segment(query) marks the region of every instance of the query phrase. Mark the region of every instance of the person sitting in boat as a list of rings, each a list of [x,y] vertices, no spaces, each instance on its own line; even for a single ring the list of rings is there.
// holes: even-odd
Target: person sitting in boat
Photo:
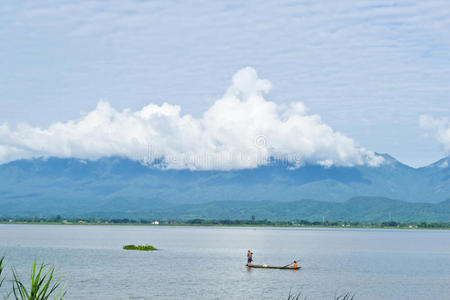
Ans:
[[[296,261],[293,262],[293,267],[296,268],[298,268],[298,265]]]
[[[248,265],[250,265],[252,263],[253,259],[252,260],[253,253],[249,250],[248,249],[247,255],[248,261]]]

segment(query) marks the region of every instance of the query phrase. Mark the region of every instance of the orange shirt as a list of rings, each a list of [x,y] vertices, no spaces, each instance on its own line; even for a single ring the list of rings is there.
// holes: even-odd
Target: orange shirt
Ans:
[[[295,262],[293,265],[294,268],[297,268],[298,266],[297,262],[296,264]]]

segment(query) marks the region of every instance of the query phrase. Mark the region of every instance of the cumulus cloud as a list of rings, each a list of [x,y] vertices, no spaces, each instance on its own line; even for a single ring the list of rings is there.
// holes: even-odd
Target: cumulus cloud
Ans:
[[[443,118],[435,118],[431,116],[427,115],[422,115],[419,119],[420,126],[430,134],[436,138],[441,145],[444,151],[448,154],[450,154],[450,120]]]
[[[306,163],[319,164],[326,166],[348,166],[365,164],[375,166],[382,162],[382,158],[372,152],[360,147],[350,138],[334,130],[322,121],[319,115],[307,114],[307,109],[303,103],[297,102],[287,106],[264,99],[264,95],[271,89],[271,84],[268,80],[259,79],[255,70],[249,67],[238,71],[232,78],[232,83],[222,98],[217,100],[199,119],[187,114],[182,115],[180,106],[165,103],[161,105],[150,104],[137,111],[126,110],[118,111],[107,102],[101,101],[94,110],[79,119],[55,123],[45,129],[33,127],[23,124],[13,129],[6,124],[0,125],[0,161],[5,162],[21,158],[44,156],[69,157],[84,159],[95,159],[106,156],[123,156],[155,165],[157,161],[160,167],[180,169],[231,169],[252,168],[269,163],[275,159],[282,159],[294,166],[300,166]]]

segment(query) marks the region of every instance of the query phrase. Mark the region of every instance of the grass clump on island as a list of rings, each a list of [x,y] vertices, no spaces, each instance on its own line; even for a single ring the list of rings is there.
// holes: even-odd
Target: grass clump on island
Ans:
[[[130,244],[132,245],[127,245],[123,246],[123,249],[126,250],[130,250],[147,251],[154,251],[158,249],[151,245],[137,245]]]

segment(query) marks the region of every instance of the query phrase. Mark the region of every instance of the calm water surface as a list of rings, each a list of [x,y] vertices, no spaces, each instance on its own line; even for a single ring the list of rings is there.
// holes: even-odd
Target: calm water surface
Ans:
[[[356,299],[450,299],[450,231],[430,230],[370,230],[267,228],[182,227],[106,226],[9,225],[0,225],[0,253],[6,253],[8,266],[12,266],[26,279],[34,258],[56,265],[57,273],[62,274],[68,287],[67,299],[286,299],[289,291],[300,292],[312,299],[332,299],[334,295],[350,291],[356,294]],[[255,269],[245,268],[247,249],[253,249],[255,263],[275,265],[285,265],[295,259],[300,259],[301,271]],[[151,244],[162,250],[152,252],[125,251],[120,248],[126,244]]]

